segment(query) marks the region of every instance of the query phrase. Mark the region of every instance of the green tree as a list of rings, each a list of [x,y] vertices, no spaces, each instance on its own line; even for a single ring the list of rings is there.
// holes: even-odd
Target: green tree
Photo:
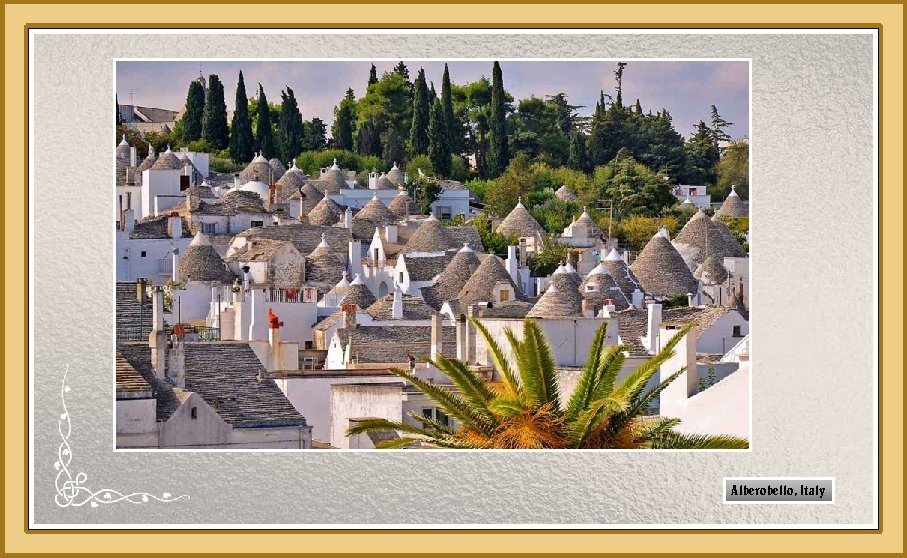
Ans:
[[[307,151],[315,151],[325,149],[327,145],[327,138],[326,140],[327,129],[326,124],[319,118],[313,116],[312,120],[304,122],[304,149]]]
[[[686,154],[683,137],[673,128],[670,114],[665,110],[658,115],[652,116],[633,115],[640,125],[639,147],[637,158],[651,169],[665,172],[670,176],[677,177],[682,176],[686,165]]]
[[[229,144],[229,131],[227,121],[227,111],[224,96],[224,87],[217,74],[210,74],[208,81],[207,94],[203,111],[202,126],[202,137],[215,151],[227,148]]]
[[[266,95],[260,83],[259,82],[258,117],[256,131],[256,146],[265,158],[270,159],[277,155],[277,151],[274,140],[271,115]]]
[[[368,82],[368,86],[372,85],[378,82],[376,66],[373,64],[371,64],[369,78]]]
[[[409,80],[409,72],[407,67],[402,60],[394,68],[394,72],[401,76],[408,82]]]
[[[400,136],[395,127],[389,127],[382,140],[382,157],[387,166],[391,167],[393,164],[404,160],[406,147],[403,138]]]
[[[353,131],[354,109],[355,101],[347,97],[342,100],[338,106],[334,108],[334,122],[332,126],[332,131],[333,141],[337,148],[348,151],[353,149]]]
[[[427,153],[429,146],[429,131],[428,131],[431,106],[433,101],[429,96],[424,70],[420,69],[413,87],[413,98],[412,121],[410,131],[410,154],[413,156]]]
[[[582,171],[586,170],[587,166],[585,143],[585,136],[579,132],[574,132],[571,137],[570,150],[568,160],[568,166],[573,169]]]
[[[724,130],[734,124],[721,117],[715,105],[710,105],[710,119],[711,117],[710,129],[712,136],[713,142],[717,144],[721,142],[726,142],[731,140],[731,136]]]
[[[248,100],[242,71],[240,71],[236,90],[235,105],[230,132],[230,141],[229,150],[231,159],[236,163],[247,163],[254,157],[254,141],[249,113]]]
[[[671,185],[647,167],[635,160],[627,149],[622,149],[610,164],[597,168],[593,180],[601,196],[612,201],[615,215],[619,218],[633,214],[652,216],[659,216],[667,209],[677,204],[677,200],[671,192]]]
[[[489,144],[486,162],[488,176],[495,177],[501,174],[507,167],[509,163],[509,153],[506,120],[506,108],[502,72],[499,64],[496,60],[493,66],[489,126]]]
[[[525,153],[519,153],[513,159],[503,174],[496,179],[494,188],[489,188],[485,196],[486,208],[496,215],[501,216],[507,215],[516,205],[519,199],[526,196],[530,189],[530,185],[527,179],[531,175],[530,168],[530,162]]]
[[[551,236],[547,236],[544,241],[542,249],[531,254],[528,260],[528,265],[533,276],[542,277],[550,276],[559,266],[565,262],[568,257],[568,247],[564,244],[560,243]]]
[[[115,95],[115,110],[116,118],[115,125],[118,127],[122,125],[122,118],[120,108],[120,106],[118,102],[118,95]]]
[[[696,132],[685,145],[686,157],[686,169],[684,175],[686,180],[692,184],[714,184],[716,180],[715,168],[720,158],[719,149],[711,131],[703,121],[699,121],[696,128]]]
[[[305,149],[305,132],[302,119],[296,98],[292,89],[288,86],[285,91],[281,91],[281,109],[278,124],[278,146],[281,160],[289,161]]]
[[[715,189],[710,189],[710,193],[717,198],[723,200],[729,193],[733,184],[737,193],[742,199],[748,199],[749,161],[749,154],[748,143],[745,139],[730,144],[717,164],[716,170],[717,176],[717,183]]]
[[[693,327],[682,328],[660,351],[618,382],[625,358],[622,345],[606,346],[607,323],[598,329],[574,391],[565,404],[561,404],[554,356],[541,328],[534,320],[524,320],[521,340],[508,328],[505,333],[512,357],[508,358],[499,343],[479,320],[470,318],[487,346],[490,357],[501,378],[500,383],[492,383],[460,361],[440,355],[427,361],[450,378],[453,389],[422,379],[409,370],[391,369],[392,373],[402,378],[431,399],[449,416],[457,420],[458,428],[415,412],[408,415],[421,426],[382,419],[369,419],[346,431],[348,436],[369,432],[404,432],[405,436],[378,443],[381,448],[403,447],[422,441],[449,448],[518,449],[592,448],[651,449],[745,449],[750,446],[746,439],[727,436],[686,435],[673,430],[679,419],[647,416],[659,394],[684,372],[684,367],[649,388],[645,388],[672,355],[677,344]]]
[[[380,133],[379,129],[374,120],[370,120],[360,125],[358,130],[359,134],[359,154],[362,156],[383,156],[383,149],[381,144]]]
[[[451,173],[451,151],[449,135],[447,128],[447,123],[443,107],[440,100],[436,99],[431,107],[429,127],[429,142],[428,153],[438,177],[445,178],[449,178]]]
[[[198,81],[193,80],[189,86],[185,108],[185,111],[181,119],[182,123],[182,134],[183,140],[187,142],[196,140],[202,138],[202,121],[205,108],[205,92],[201,85]]]
[[[435,202],[440,194],[442,189],[438,181],[432,177],[427,176],[425,177],[416,176],[410,180],[407,186],[410,196],[419,207],[422,214],[427,214],[431,212],[431,204]]]
[[[507,257],[507,250],[508,246],[512,246],[519,243],[516,236],[497,233],[494,229],[492,220],[484,211],[469,222],[475,227],[479,234],[486,253],[493,254],[503,257]]]
[[[462,127],[458,121],[454,111],[451,84],[448,66],[445,62],[444,72],[442,77],[441,98],[441,102],[447,127],[450,144],[452,153],[461,154],[463,150],[462,142],[463,138]]]
[[[355,104],[355,117],[360,129],[366,123],[371,123],[374,129],[373,134],[380,137],[390,126],[394,126],[401,137],[409,138],[413,115],[413,107],[411,86],[401,73],[395,72],[385,72],[377,83],[369,86],[366,94]],[[380,155],[379,149],[375,154]]]

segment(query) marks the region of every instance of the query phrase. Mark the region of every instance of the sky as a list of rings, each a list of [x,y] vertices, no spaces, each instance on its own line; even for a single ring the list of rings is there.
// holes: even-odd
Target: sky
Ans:
[[[184,107],[189,82],[197,77],[200,70],[206,75],[217,74],[224,84],[227,109],[233,110],[238,72],[242,69],[248,95],[252,97],[261,83],[270,102],[279,102],[281,89],[292,88],[299,103],[303,119],[320,118],[330,126],[333,119],[333,109],[350,86],[358,98],[364,95],[371,63],[375,63],[379,75],[393,68],[398,61],[251,61],[231,61],[181,60],[177,61],[117,61],[117,94],[120,102],[172,110],[180,110]],[[710,105],[716,105],[720,114],[734,124],[727,130],[733,138],[749,137],[749,63],[744,61],[630,61],[623,70],[623,103],[632,105],[638,97],[645,112],[666,108],[672,116],[675,129],[688,138],[699,120],[710,121]],[[501,61],[505,89],[518,99],[565,93],[572,104],[585,106],[577,111],[582,115],[591,115],[601,90],[614,95],[616,61]],[[491,77],[492,60],[448,61],[452,83],[468,83],[483,76]],[[404,60],[414,80],[420,67],[425,69],[427,81],[433,81],[439,94],[445,60]]]

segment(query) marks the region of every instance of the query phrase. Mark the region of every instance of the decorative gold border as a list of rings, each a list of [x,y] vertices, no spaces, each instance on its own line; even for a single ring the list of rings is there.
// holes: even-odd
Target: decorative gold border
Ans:
[[[340,0],[349,22],[323,23],[337,20],[336,5],[292,5],[276,1],[285,21],[312,22],[320,28],[520,28],[880,28],[880,123],[880,193],[886,203],[880,206],[881,284],[880,377],[880,531],[689,531],[671,530],[649,531],[351,531],[194,531],[190,533],[169,531],[28,531],[27,524],[27,431],[26,379],[27,375],[26,298],[0,274],[4,288],[0,303],[4,318],[3,358],[5,377],[2,389],[5,404],[3,437],[4,553],[85,552],[173,549],[188,553],[209,552],[258,553],[264,548],[274,552],[427,552],[434,548],[460,552],[491,551],[558,553],[571,552],[682,552],[786,552],[903,553],[903,356],[897,349],[903,337],[903,2],[883,0],[871,5],[806,0],[799,5],[784,5],[783,0],[765,0],[759,4],[729,4],[706,0],[690,5],[671,0],[637,2],[661,5],[644,8],[625,4],[600,5],[581,0],[571,5],[519,5],[505,1],[466,11],[482,21],[451,23],[464,17],[462,4],[428,5],[402,0],[395,6],[361,4]],[[119,23],[117,14],[149,7],[100,1],[91,6],[42,3],[38,5],[4,4],[4,115],[3,164],[6,186],[1,205],[5,219],[3,253],[7,270],[25,266],[27,283],[27,79],[27,34],[29,28],[287,28],[287,24],[266,21],[277,6],[235,4],[212,10],[208,1],[179,6],[179,13],[188,23]],[[638,23],[642,14],[658,20]],[[479,4],[481,0],[466,0],[463,4]]]

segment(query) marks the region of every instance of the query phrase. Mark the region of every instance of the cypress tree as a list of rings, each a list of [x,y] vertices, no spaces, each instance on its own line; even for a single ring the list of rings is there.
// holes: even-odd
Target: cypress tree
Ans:
[[[410,129],[410,155],[414,156],[427,153],[429,145],[429,134],[428,134],[430,103],[429,93],[426,84],[424,70],[420,69],[416,80],[414,84],[413,99],[413,112],[412,123]]]
[[[435,101],[433,100],[437,98],[437,94],[432,81],[430,87],[430,97],[429,97],[432,103],[434,102]]]
[[[304,151],[316,151],[324,149],[327,144],[326,134],[327,128],[324,122],[319,118],[313,117],[311,121],[304,121]]]
[[[183,129],[183,139],[187,142],[198,140],[202,137],[202,120],[205,107],[205,92],[201,85],[198,81],[193,80],[189,86],[186,103],[186,109],[182,117]]]
[[[256,134],[256,146],[265,158],[269,159],[273,157],[277,154],[273,136],[272,126],[270,116],[270,109],[266,95],[260,83],[259,84],[258,113],[258,118]]]
[[[453,110],[450,77],[447,63],[445,65],[442,79],[441,100],[442,106],[446,122],[452,152],[461,153],[461,143],[462,135],[459,130]]]
[[[395,163],[403,160],[405,153],[405,142],[398,132],[395,126],[390,126],[385,134],[384,138],[382,156],[385,163],[389,166]]]
[[[506,120],[505,97],[501,67],[497,61],[493,65],[492,89],[491,96],[491,112],[489,122],[489,147],[486,162],[488,176],[493,178],[499,176],[506,168],[509,162],[508,138],[506,128]]]
[[[116,95],[115,98],[115,102],[116,122],[116,126],[118,126],[122,125],[122,121],[120,109],[120,106],[118,102],[118,95]]]
[[[642,109],[641,104],[639,99],[637,97],[635,108],[635,113],[638,115],[642,115]]]
[[[402,60],[395,66],[394,70],[405,78],[408,83],[409,81],[409,72],[407,67]]]
[[[229,132],[227,122],[227,111],[224,96],[224,87],[217,74],[211,74],[208,81],[207,96],[203,112],[202,125],[202,136],[212,148],[219,150],[227,147],[229,143]]]
[[[586,160],[585,137],[581,132],[574,132],[572,135],[569,151],[568,162],[568,167],[585,172],[587,164]]]
[[[248,100],[242,72],[240,70],[235,99],[235,106],[230,133],[230,142],[229,149],[232,160],[236,163],[245,163],[250,161],[254,155],[254,141],[252,130],[251,121],[248,110]]]
[[[346,101],[342,101],[338,107],[335,114],[335,122],[332,131],[337,148],[344,150],[353,150],[353,136],[352,115],[350,103]]]
[[[429,135],[430,144],[429,142],[428,154],[436,173],[439,177],[446,178],[450,176],[452,163],[450,142],[444,110],[440,101],[436,99],[433,104],[430,112]]]
[[[376,67],[374,64],[371,64],[370,73],[368,83],[368,85],[372,85],[378,82]]]
[[[296,98],[292,89],[287,86],[286,91],[281,92],[282,103],[278,123],[278,145],[281,159],[286,162],[296,157],[304,149],[304,127]]]

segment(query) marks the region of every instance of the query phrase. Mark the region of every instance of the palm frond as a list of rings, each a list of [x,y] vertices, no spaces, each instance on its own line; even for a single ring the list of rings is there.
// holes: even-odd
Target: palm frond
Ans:
[[[682,434],[674,431],[670,431],[657,438],[652,440],[651,447],[654,449],[745,449],[749,448],[749,443],[747,439],[737,437],[721,435],[708,435]]]
[[[487,413],[488,402],[494,398],[495,394],[489,387],[485,380],[459,360],[449,359],[441,354],[434,360],[427,359],[428,362],[447,375],[465,398],[478,410],[479,409]]]
[[[473,324],[481,335],[491,355],[493,363],[501,375],[504,384],[512,396],[520,396],[522,389],[519,379],[514,373],[510,364],[499,345],[484,325],[474,317],[468,318]]]
[[[371,431],[380,432],[398,432],[400,431],[429,437],[433,437],[433,433],[422,428],[401,422],[392,421],[384,419],[374,418],[376,419],[367,419],[348,429],[345,434],[347,437]]]
[[[588,406],[588,410],[582,411],[575,420],[569,426],[569,447],[574,448],[582,448],[588,441],[594,432],[603,428],[609,416],[621,411],[626,406],[626,402],[610,397],[593,402]]]
[[[411,411],[407,414],[415,420],[419,421],[425,428],[428,431],[432,432],[432,436],[441,437],[454,434],[454,432],[451,426],[440,421],[423,415],[415,411]]]
[[[554,412],[560,412],[559,391],[557,381],[556,364],[552,354],[550,346],[541,328],[535,320],[528,319],[524,321],[524,339],[523,348],[529,352],[529,360],[538,375],[538,381],[541,388],[539,404],[551,404]]]
[[[391,439],[381,441],[375,444],[375,449],[400,449],[415,443],[425,441],[421,439],[403,437]]]
[[[680,423],[680,419],[664,417],[656,417],[646,420],[638,420],[633,423],[632,431],[633,441],[638,444],[644,447],[654,439],[664,436],[669,433],[673,427]]]
[[[526,408],[523,402],[520,398],[507,396],[499,396],[490,402],[489,409],[494,414],[504,417],[511,417],[524,411]]]
[[[391,372],[416,386],[420,391],[431,399],[448,414],[464,425],[489,434],[494,430],[494,424],[490,420],[490,415],[472,406],[463,397],[444,387],[428,382],[417,377],[408,371],[392,368]]]
[[[589,358],[585,364],[574,391],[565,410],[567,419],[572,422],[592,399],[591,394],[599,373],[599,364],[601,360],[608,322],[604,322],[597,330],[590,348]]]
[[[645,412],[651,402],[674,381],[687,370],[686,365],[661,382],[656,386],[641,396],[631,405],[626,414],[627,418],[631,420],[635,417],[639,416]]]
[[[595,385],[591,395],[591,400],[601,399],[614,391],[614,386],[617,378],[622,370],[626,357],[623,345],[615,345],[607,349],[604,356],[601,360],[597,380],[597,385]]]
[[[674,348],[689,332],[694,325],[690,324],[678,331],[658,353],[653,356],[626,377],[620,385],[618,389],[629,394],[631,399],[637,398],[650,379],[657,373],[662,364],[674,355]]]

